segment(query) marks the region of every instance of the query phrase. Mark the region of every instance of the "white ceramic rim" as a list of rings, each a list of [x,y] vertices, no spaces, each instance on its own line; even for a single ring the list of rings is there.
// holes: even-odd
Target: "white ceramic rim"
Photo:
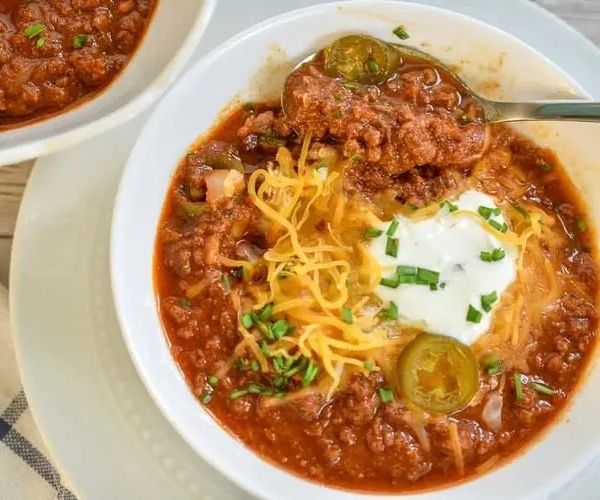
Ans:
[[[187,443],[209,463],[251,493],[262,498],[285,498],[295,487],[302,488],[303,495],[316,495],[321,498],[336,499],[343,497],[359,497],[365,500],[378,500],[385,496],[392,498],[395,494],[382,494],[338,489],[299,477],[262,458],[217,424],[222,435],[218,438],[221,444],[229,446],[233,443],[244,451],[225,458],[222,453],[213,453],[192,439],[181,424],[179,416],[165,401],[162,394],[157,392],[152,381],[153,375],[137,355],[135,339],[130,335],[128,313],[121,308],[121,292],[117,284],[116,275],[118,271],[116,261],[119,218],[124,197],[123,192],[140,147],[138,138],[124,171],[117,193],[111,229],[110,256],[111,282],[118,320],[128,349],[135,366],[146,388],[162,412]],[[286,20],[339,7],[358,6],[367,7],[371,4],[405,4],[416,9],[441,12],[479,24],[525,47],[563,76],[582,97],[590,98],[590,94],[574,79],[542,53],[508,32],[473,17],[444,8],[418,3],[390,0],[344,0],[336,2],[302,8],[272,17],[245,30],[221,44],[195,65],[184,78],[191,78],[246,38],[275,24]],[[588,464],[600,451],[600,438],[592,450],[579,454],[576,460],[566,464],[563,474],[549,478],[533,493],[536,498],[544,496],[564,485]],[[445,488],[398,495],[403,498],[418,498],[437,499],[449,494],[454,498],[459,498],[463,486],[479,482],[478,478],[471,479]],[[277,484],[264,484],[262,472],[277,475]],[[154,109],[147,123],[159,114],[164,101]],[[143,136],[149,125],[144,125],[139,137]],[[169,91],[176,93],[181,81]],[[164,347],[168,349],[163,330]],[[484,479],[494,473],[478,476]],[[507,467],[506,463],[499,468]]]
[[[195,21],[188,35],[172,59],[150,85],[122,107],[98,119],[58,134],[53,135],[37,140],[6,148],[1,151],[2,159],[2,164],[7,165],[46,155],[65,149],[111,129],[135,117],[153,104],[176,79],[190,59],[196,47],[200,41],[216,7],[218,0],[203,0],[203,4]]]

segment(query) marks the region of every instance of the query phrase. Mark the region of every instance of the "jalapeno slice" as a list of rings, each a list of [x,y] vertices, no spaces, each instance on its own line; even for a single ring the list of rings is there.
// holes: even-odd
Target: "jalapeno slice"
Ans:
[[[324,50],[324,65],[325,71],[329,76],[342,78],[349,81],[364,84],[380,84],[390,78],[401,62],[400,53],[391,46],[371,37],[363,35],[351,35],[340,38]]]
[[[398,386],[402,394],[408,401],[425,410],[434,413],[449,414],[464,408],[471,400],[478,390],[479,384],[479,373],[476,359],[469,347],[450,337],[430,334],[422,334],[408,344],[400,356],[398,361],[397,378]]]

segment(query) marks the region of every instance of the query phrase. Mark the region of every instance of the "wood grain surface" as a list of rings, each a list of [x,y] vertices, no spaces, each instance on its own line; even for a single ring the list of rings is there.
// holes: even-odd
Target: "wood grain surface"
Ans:
[[[21,199],[32,165],[32,161],[23,164],[9,167],[0,168],[0,284],[7,284],[12,236]],[[600,0],[532,0],[558,15],[598,45],[600,45]]]

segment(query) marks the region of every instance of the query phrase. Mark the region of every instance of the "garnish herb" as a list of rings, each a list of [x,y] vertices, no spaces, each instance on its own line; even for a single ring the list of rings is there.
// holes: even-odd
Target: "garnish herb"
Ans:
[[[254,324],[254,319],[252,314],[250,313],[243,313],[241,317],[241,322],[243,326],[247,329],[251,328]]]
[[[407,40],[410,36],[405,29],[405,27],[401,25],[399,25],[393,30],[393,34],[395,35],[402,40]]]
[[[378,391],[379,393],[380,399],[381,399],[383,403],[388,404],[394,402],[394,394],[391,388],[388,388],[380,387]]]
[[[201,394],[200,398],[200,402],[203,404],[208,404],[212,399],[212,393],[207,391],[205,391]]]
[[[35,47],[37,48],[41,48],[45,43],[45,37],[41,36],[39,37],[38,37],[35,43]]]
[[[396,274],[393,278],[382,278],[380,281],[380,285],[390,288],[396,288],[399,286],[400,282],[399,278]]]
[[[469,306],[466,318],[467,321],[473,323],[478,323],[481,321],[482,317],[482,312],[477,309],[471,305],[469,305]]]
[[[272,314],[273,307],[273,303],[267,303],[263,308],[258,314],[258,319],[262,321],[264,321],[269,320]]]
[[[522,207],[518,204],[516,203],[512,203],[513,208],[525,219],[529,219],[530,217],[529,213]]]
[[[486,355],[481,360],[482,365],[490,376],[496,375],[502,371],[502,365],[503,365],[502,361],[499,357],[492,355]]]
[[[395,219],[391,222],[391,223],[386,232],[386,235],[390,237],[393,237],[399,225],[399,221]]]
[[[343,307],[342,310],[341,315],[344,322],[348,324],[352,324],[353,322],[353,315],[352,310],[346,307]]]
[[[367,62],[367,66],[368,70],[372,73],[377,73],[380,69],[380,67],[375,60],[371,59],[370,58]]]
[[[214,375],[210,375],[207,380],[209,385],[213,386],[213,387],[217,385],[218,381],[218,378]]]
[[[250,392],[247,390],[241,390],[237,389],[239,390],[234,390],[230,392],[229,397],[231,400],[237,399],[244,396],[248,394]]]
[[[506,223],[501,224],[497,221],[493,220],[489,220],[488,222],[493,228],[502,233],[506,233],[508,229],[508,227]]]
[[[390,305],[387,309],[383,309],[376,315],[379,317],[383,319],[392,320],[397,320],[399,316],[398,308],[394,301],[390,301]]]
[[[374,369],[374,365],[373,362],[367,360],[367,361],[364,362],[363,365],[365,369],[366,370],[370,372],[371,371]]]
[[[481,305],[483,310],[487,312],[490,312],[494,303],[498,300],[498,296],[496,291],[491,292],[491,293],[484,295],[481,296]]]
[[[533,382],[531,385],[533,389],[537,392],[541,394],[548,395],[553,395],[557,392],[549,386],[548,385],[537,382]]]
[[[287,321],[283,319],[279,319],[272,324],[269,328],[270,335],[273,340],[279,340],[289,332],[293,329]]]
[[[43,33],[46,28],[45,24],[39,23],[34,23],[30,25],[24,30],[24,34],[27,38],[31,39],[36,37],[42,33]]]
[[[494,216],[498,216],[501,214],[501,210],[498,208],[492,208],[484,206],[479,206],[477,211],[483,218],[487,220],[491,218],[490,217]]]
[[[306,387],[310,385],[314,381],[317,376],[319,372],[319,368],[314,363],[312,359],[310,359],[307,364],[306,369],[303,375],[302,380],[303,386]]]
[[[505,257],[505,253],[504,249],[500,248],[495,248],[491,251],[481,251],[480,256],[481,260],[487,262],[496,262],[501,260]]]
[[[458,206],[454,204],[447,200],[445,201],[444,201],[440,204],[440,208],[448,207],[448,211],[451,213],[456,211],[460,208]]]
[[[389,256],[396,258],[398,253],[398,239],[389,237],[387,239],[385,253]]]
[[[83,47],[87,44],[88,40],[88,36],[84,34],[80,34],[75,36],[73,42],[73,46],[75,49],[79,49]]]
[[[358,88],[358,84],[351,82],[345,82],[341,85],[345,88],[352,91]]]
[[[515,387],[515,394],[517,401],[522,401],[524,397],[522,384],[523,385],[520,373],[516,372],[513,374],[513,378]]]
[[[256,359],[252,359],[250,362],[250,365],[253,372],[258,372],[260,369],[260,365]]]
[[[365,239],[374,239],[382,235],[383,234],[383,230],[378,229],[374,228],[369,228],[364,231],[363,235]]]
[[[437,285],[439,281],[439,272],[419,267],[417,268],[416,281],[417,284],[432,285]]]
[[[234,368],[239,371],[242,371],[246,369],[247,359],[244,357],[236,357],[233,364]]]
[[[266,358],[270,358],[271,356],[270,350],[266,341],[264,340],[262,340],[260,344],[260,349],[262,353]]]

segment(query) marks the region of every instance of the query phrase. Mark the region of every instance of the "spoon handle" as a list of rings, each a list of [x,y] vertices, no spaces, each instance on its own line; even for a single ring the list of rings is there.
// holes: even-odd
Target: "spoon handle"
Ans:
[[[539,120],[556,121],[600,122],[600,102],[574,100],[572,101],[548,101],[526,102],[502,102],[486,101],[483,103],[485,116],[487,122],[492,123]]]

